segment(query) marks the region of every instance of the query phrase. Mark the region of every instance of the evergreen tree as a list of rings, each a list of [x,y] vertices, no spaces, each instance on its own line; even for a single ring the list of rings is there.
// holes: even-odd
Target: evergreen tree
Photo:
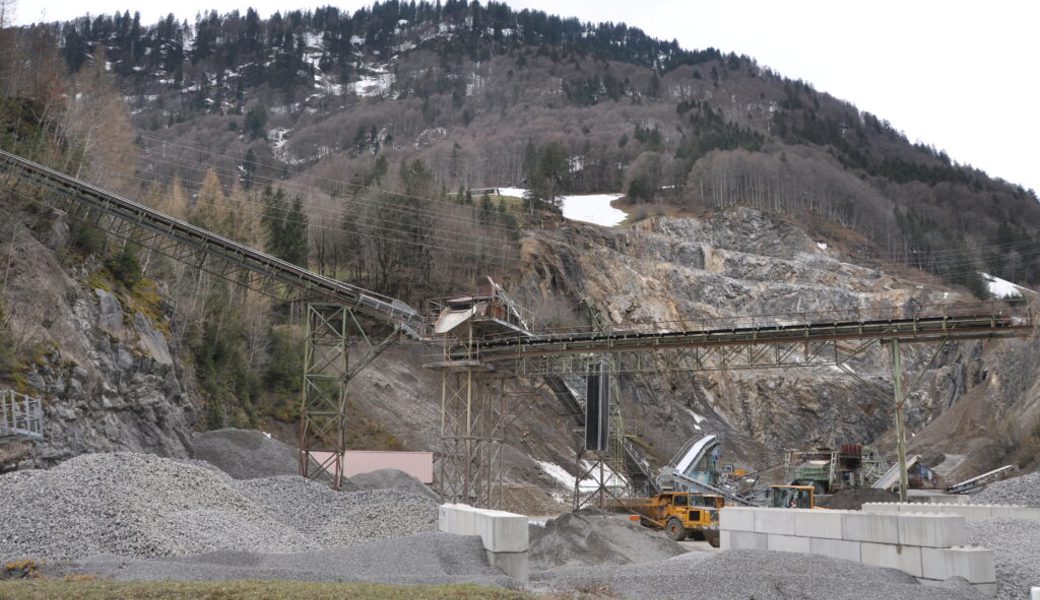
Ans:
[[[302,199],[297,195],[290,204],[283,189],[273,190],[269,187],[264,190],[264,210],[262,222],[266,235],[266,245],[267,251],[277,257],[302,267],[306,268],[309,252],[308,229],[308,219],[302,205]]]

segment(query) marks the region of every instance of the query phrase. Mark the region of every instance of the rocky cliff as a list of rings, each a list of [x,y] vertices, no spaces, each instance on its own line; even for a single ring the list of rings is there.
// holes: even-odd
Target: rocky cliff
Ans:
[[[187,456],[186,443],[196,419],[196,408],[184,392],[186,376],[167,340],[169,326],[159,292],[149,288],[132,295],[98,275],[98,266],[71,261],[72,268],[58,259],[65,241],[60,223],[42,235],[35,234],[8,210],[0,206],[0,215],[11,232],[4,293],[7,318],[3,343],[32,358],[15,365],[9,381],[0,384],[42,398],[45,415],[43,442],[0,443],[0,470],[31,466],[47,466],[86,452],[129,450],[150,452],[164,456]]]
[[[795,322],[822,313],[889,306],[913,310],[915,306],[972,300],[953,290],[896,277],[879,269],[858,266],[820,240],[813,239],[797,224],[739,207],[703,218],[651,218],[625,228],[606,229],[572,222],[556,230],[541,231],[526,240],[522,294],[535,298],[556,295],[592,304],[614,324],[723,319],[734,316],[763,315],[766,322]],[[891,451],[892,404],[890,359],[877,345],[849,364],[859,378],[835,368],[782,369],[718,372],[680,372],[624,377],[626,427],[641,438],[659,461],[666,461],[689,436],[710,432],[724,434],[730,459],[754,469],[780,459],[782,449],[849,442],[877,443]],[[904,365],[908,381],[921,381],[909,396],[908,420],[911,433],[926,431],[947,411],[999,384],[1006,408],[985,419],[993,428],[1026,399],[1030,373],[1037,374],[1036,365],[1022,365],[1021,341],[959,342],[938,349],[932,344],[904,345]],[[956,445],[939,436],[923,436],[917,446],[938,462],[956,446],[990,445],[994,431],[967,431],[957,409],[940,421],[961,434]],[[1007,454],[990,449],[984,460],[973,460],[976,469]],[[1024,432],[1002,435],[1001,448],[1015,446]],[[994,383],[1001,372],[1013,373],[1014,382]]]

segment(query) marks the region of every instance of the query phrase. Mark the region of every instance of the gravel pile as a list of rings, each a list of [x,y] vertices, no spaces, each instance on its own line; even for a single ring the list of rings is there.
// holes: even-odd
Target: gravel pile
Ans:
[[[267,478],[236,482],[237,490],[264,508],[273,519],[313,539],[323,548],[437,530],[438,503],[425,496],[411,492],[389,489],[349,492],[336,492],[324,484],[306,480],[297,476]]]
[[[191,440],[191,453],[193,458],[207,462],[217,467],[235,479],[249,479],[273,476],[298,474],[298,455],[297,450],[256,430],[226,428],[196,434]]]
[[[1029,598],[1030,587],[1040,585],[1040,523],[1018,519],[991,519],[983,521],[967,523],[969,539],[972,544],[980,545],[994,550],[998,584],[997,598],[1003,600]]]
[[[626,566],[569,568],[532,574],[531,585],[534,590],[562,594],[571,591],[585,591],[608,597],[665,600],[701,597],[723,600],[786,600],[794,598],[801,600],[911,600],[979,600],[977,592],[964,582],[947,582],[938,587],[920,585],[914,577],[897,570],[887,569],[817,555],[747,550],[732,550],[715,553],[693,553],[657,562]]]
[[[565,567],[632,564],[660,560],[683,554],[687,550],[680,544],[671,540],[662,532],[651,530],[617,515],[603,515],[587,512],[567,513],[546,522],[545,526],[532,525],[529,529],[529,563],[532,570]]]
[[[237,481],[216,470],[186,461],[178,461],[142,454],[116,453],[79,456],[49,470],[13,472],[0,476],[0,560],[20,558],[69,559],[105,554],[127,557],[179,556],[227,550],[267,553],[291,553],[434,530],[438,505],[429,499],[406,492],[389,491],[337,493],[322,484],[293,476]]]
[[[1027,506],[1040,507],[1040,472],[1032,473],[992,483],[976,495],[972,501],[976,503],[1007,504],[1015,504]]]
[[[407,492],[426,497],[437,502],[441,501],[440,496],[419,480],[404,472],[396,469],[381,469],[366,473],[362,473],[349,478],[352,488],[359,490],[375,490],[390,489]]]
[[[121,580],[205,580],[212,581],[242,579],[264,580],[277,579],[316,581],[358,581],[409,584],[467,583],[506,586],[510,579],[488,565],[482,543],[478,538],[436,533],[423,533],[416,535],[366,543],[347,547],[280,555],[227,551],[190,557],[141,560],[106,556],[46,567],[45,575],[57,577],[73,574],[91,574]]]

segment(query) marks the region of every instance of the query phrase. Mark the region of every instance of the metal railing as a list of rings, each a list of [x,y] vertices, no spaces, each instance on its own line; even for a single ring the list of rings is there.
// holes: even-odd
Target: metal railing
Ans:
[[[43,412],[40,400],[11,390],[0,390],[0,439],[9,438],[20,438],[43,439]]]

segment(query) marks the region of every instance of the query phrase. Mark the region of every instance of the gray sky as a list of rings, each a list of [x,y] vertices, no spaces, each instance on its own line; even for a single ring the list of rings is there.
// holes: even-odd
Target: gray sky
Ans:
[[[891,122],[912,141],[921,141],[947,151],[953,160],[978,167],[995,176],[1040,192],[1040,173],[1033,144],[1040,140],[1040,118],[1033,114],[1040,90],[1036,62],[1040,57],[1040,3],[1014,0],[973,1],[881,0],[853,4],[831,0],[746,0],[742,2],[677,0],[506,0],[513,8],[534,8],[587,21],[620,21],[640,28],[655,37],[678,40],[684,48],[714,47],[747,55],[787,77],[801,80]],[[196,12],[214,9],[222,12],[254,6],[264,17],[274,12],[332,4],[349,11],[372,2],[292,0],[183,0],[179,2],[115,0],[95,0],[89,4],[92,14],[140,10],[144,22],[151,23],[169,12],[193,22]],[[16,12],[18,22],[65,20],[84,14],[83,2],[51,1],[44,6],[20,0]]]

